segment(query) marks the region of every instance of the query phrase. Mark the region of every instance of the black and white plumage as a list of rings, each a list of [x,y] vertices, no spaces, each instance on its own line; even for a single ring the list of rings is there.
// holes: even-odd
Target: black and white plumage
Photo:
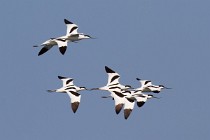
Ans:
[[[136,100],[134,96],[133,95],[134,91],[127,91],[129,90],[125,91],[122,92],[124,96],[124,118],[127,119],[128,119],[128,118],[130,115],[133,109],[135,104],[135,100]]]
[[[38,56],[39,56],[45,53],[50,50],[53,46],[57,45],[61,54],[64,55],[66,51],[67,47],[67,44],[68,40],[60,38],[52,38],[48,40],[41,44],[41,46],[44,46],[40,51],[38,54]]]
[[[159,99],[159,98],[154,96],[151,94],[145,94],[141,92],[143,91],[139,90],[135,90],[137,91],[133,91],[132,96],[133,97],[134,97],[137,103],[138,108],[139,107],[142,107],[148,99],[155,98]]]
[[[108,97],[112,97],[114,99],[115,103],[115,110],[116,114],[120,114],[119,113],[121,110],[124,104],[124,95],[122,93],[123,90],[126,90],[132,87],[128,85],[124,85],[126,86],[120,84],[119,81],[120,75],[118,73],[106,66],[105,65],[105,70],[108,75],[108,81],[106,85],[107,86],[105,86],[98,88],[94,88],[91,90],[103,90],[111,92],[110,96],[106,96]],[[104,96],[103,98],[105,98]]]
[[[163,89],[170,89],[172,88],[168,88],[162,85],[153,85],[151,81],[149,80],[142,80],[138,78],[135,78],[140,82],[141,86],[142,87],[140,87],[135,90],[141,90],[143,92],[149,92],[158,93]]]
[[[102,96],[102,98],[107,98],[111,97],[114,101],[115,105],[115,110],[116,114],[119,114],[123,107],[125,101],[124,98],[124,94],[123,94],[120,92],[119,91],[107,90],[108,91],[111,93],[110,96]]]
[[[69,96],[71,100],[71,107],[73,112],[75,113],[77,110],[79,106],[81,98],[81,95],[77,92],[84,90],[88,90],[84,87],[79,87],[74,85],[73,83],[73,79],[71,78],[64,77],[62,76],[58,76],[59,79],[62,80],[63,84],[61,88],[53,90],[48,90],[48,92],[52,92],[67,93]]]
[[[76,42],[83,39],[87,39],[92,38],[91,36],[83,34],[84,33],[78,33],[78,26],[75,24],[71,22],[66,19],[64,19],[64,23],[65,23],[67,27],[66,31],[66,35],[55,38],[52,38],[48,40],[41,44],[42,47],[43,45],[43,47],[38,54],[38,56],[39,56],[47,52],[48,51],[54,46],[58,45],[59,50],[62,55],[64,55],[67,49],[67,46],[68,42]],[[33,47],[37,47],[39,46],[35,46]]]
[[[152,85],[145,87],[143,90],[143,92],[147,92],[160,93],[162,89],[172,89],[167,87],[166,87],[162,85]]]
[[[64,19],[64,23],[66,24],[67,28],[66,37],[65,39],[70,41],[72,42],[76,42],[83,39],[92,39],[94,38],[89,35],[87,35],[83,33],[78,33],[78,26],[70,21],[66,19]]]

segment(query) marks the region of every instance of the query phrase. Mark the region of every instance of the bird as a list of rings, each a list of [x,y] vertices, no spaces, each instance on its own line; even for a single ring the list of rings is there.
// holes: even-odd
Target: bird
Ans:
[[[66,38],[65,39],[70,41],[72,42],[76,42],[83,39],[96,39],[94,38],[89,35],[82,33],[78,33],[78,25],[77,25],[70,21],[66,19],[64,19],[64,23],[66,24],[67,28],[66,36],[65,36]]]
[[[108,96],[104,96],[101,98],[107,98],[112,97],[114,99],[115,103],[115,110],[116,114],[119,114],[123,106],[124,102],[124,95],[122,93],[123,90],[131,89],[132,87],[129,85],[125,85],[125,86],[119,83],[119,81],[120,75],[116,72],[107,66],[105,66],[105,70],[108,75],[108,81],[106,85],[102,87],[98,88],[93,88],[90,90],[102,90],[109,91],[111,94]]]
[[[85,39],[86,39],[90,38],[95,39],[89,35],[86,35],[82,33],[78,33],[77,30],[78,30],[78,26],[75,24],[71,22],[66,19],[64,19],[64,23],[65,23],[67,27],[66,31],[66,35],[61,36],[56,38],[51,38],[40,45],[42,46],[43,46],[43,47],[38,54],[38,56],[39,56],[45,53],[50,50],[53,46],[58,45],[59,50],[62,55],[64,55],[67,49],[67,46],[68,42],[75,42],[75,43],[80,40]],[[38,45],[36,45],[33,47],[38,47]]]
[[[44,46],[40,51],[38,54],[38,56],[39,56],[45,53],[50,50],[53,46],[58,45],[59,50],[62,55],[64,55],[66,51],[67,47],[68,40],[58,37],[60,38],[51,38],[40,45],[43,46]],[[37,47],[39,46],[35,46],[33,47]]]
[[[61,80],[62,80],[63,84],[61,88],[52,90],[47,90],[48,92],[52,92],[67,93],[69,96],[71,100],[71,107],[73,112],[76,113],[77,110],[79,106],[81,98],[81,95],[77,92],[84,90],[88,90],[84,87],[79,87],[74,85],[73,81],[74,79],[66,77],[60,76],[57,77]]]
[[[142,80],[138,78],[135,79],[138,80],[140,83],[141,85],[142,86],[134,90],[141,90],[142,92],[146,92],[161,93],[159,92],[163,89],[172,89],[167,87],[166,87],[163,85],[153,85],[151,81],[149,80]]]

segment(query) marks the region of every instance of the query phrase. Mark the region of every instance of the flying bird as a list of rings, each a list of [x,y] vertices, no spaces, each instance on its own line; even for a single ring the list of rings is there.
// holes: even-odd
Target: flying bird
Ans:
[[[47,90],[48,92],[52,92],[67,93],[69,96],[71,100],[71,107],[73,112],[75,113],[77,110],[79,106],[81,98],[81,95],[77,92],[84,90],[88,90],[84,87],[79,87],[73,84],[73,80],[74,79],[61,76],[58,76],[59,79],[62,80],[63,84],[61,88],[53,90]]]
[[[45,53],[51,49],[52,47],[57,45],[61,54],[64,55],[67,49],[67,46],[68,42],[75,42],[75,43],[80,40],[85,39],[91,38],[93,39],[90,35],[86,35],[82,33],[78,33],[77,30],[78,30],[78,26],[75,24],[71,22],[66,19],[64,19],[64,21],[67,27],[66,34],[66,35],[55,38],[51,38],[40,45],[42,46],[43,46],[43,47],[38,54],[38,56],[39,56]],[[33,46],[36,47],[38,47],[38,45]]]
[[[149,92],[158,93],[163,89],[172,89],[167,87],[166,87],[162,85],[153,85],[151,81],[149,80],[142,80],[138,78],[135,78],[140,82],[141,86],[138,88],[134,90],[141,90],[143,92]]]

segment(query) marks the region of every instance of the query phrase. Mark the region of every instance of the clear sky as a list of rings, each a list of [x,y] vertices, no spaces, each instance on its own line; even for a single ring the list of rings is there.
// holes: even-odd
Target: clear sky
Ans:
[[[210,111],[209,107],[210,97],[209,89],[210,54],[210,17],[209,0],[137,0],[129,1],[111,0],[101,1],[95,0],[81,1],[63,0],[59,1],[53,0],[2,0],[0,6],[0,25],[1,43],[0,60],[1,68],[0,79],[1,83],[0,106],[0,139],[5,140],[61,140],[72,139],[87,140],[96,139],[105,140],[109,139],[124,140],[132,139],[157,140],[199,140],[210,140]],[[129,84],[135,87],[140,86],[135,77],[152,80],[154,84],[162,84],[174,89],[164,91],[156,96],[161,97],[160,100],[152,99],[146,103],[144,107],[139,109],[136,105],[129,119],[124,121],[123,112],[118,115],[115,114],[113,101],[108,99],[102,99],[101,96],[110,94],[108,92],[96,91],[81,91],[82,97],[80,106],[75,115],[71,110],[68,95],[56,93],[49,94],[46,90],[61,87],[61,81],[56,77],[60,75],[74,78],[76,85],[90,88],[104,86],[107,82],[107,76],[104,69],[105,64],[122,75],[120,80],[122,84]],[[63,20],[65,18],[79,25],[79,31],[89,34],[98,39],[84,40],[77,43],[70,43],[64,56],[60,55],[57,46],[42,56],[36,56],[41,48],[33,48],[32,45],[38,45],[50,38],[66,34],[66,27]]]

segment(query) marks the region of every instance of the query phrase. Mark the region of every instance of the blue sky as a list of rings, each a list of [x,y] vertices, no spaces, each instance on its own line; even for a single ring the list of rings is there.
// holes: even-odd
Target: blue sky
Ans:
[[[93,0],[85,1],[79,1],[63,0],[58,2],[54,0],[36,1],[9,1],[3,0],[0,5],[1,27],[1,41],[0,62],[1,66],[0,123],[0,139],[36,140],[41,139],[49,140],[68,139],[99,139],[103,140],[112,139],[139,139],[174,140],[199,139],[206,140],[210,138],[210,125],[208,121],[210,117],[209,103],[210,95],[208,89],[209,85],[210,35],[210,18],[209,1],[205,0],[152,0],[114,1],[110,0],[102,1]],[[108,80],[104,68],[105,64],[122,75],[120,80],[122,84],[129,84],[135,87],[139,86],[136,77],[152,80],[154,84],[163,84],[174,89],[166,90],[156,96],[161,97],[161,100],[149,100],[142,109],[135,107],[128,120],[124,120],[123,113],[116,115],[114,111],[114,104],[112,100],[101,99],[101,95],[108,95],[108,92],[96,91],[82,91],[82,101],[76,115],[71,111],[68,95],[55,93],[51,94],[45,90],[61,87],[61,83],[57,77],[59,75],[75,78],[75,84],[89,88],[104,86]],[[61,55],[56,47],[52,49],[47,53],[38,57],[38,53],[41,48],[33,48],[32,45],[38,45],[51,37],[57,37],[66,33],[66,27],[63,21],[65,17],[79,26],[79,31],[89,34],[97,38],[93,40],[84,40],[77,43],[70,43],[65,56]]]

